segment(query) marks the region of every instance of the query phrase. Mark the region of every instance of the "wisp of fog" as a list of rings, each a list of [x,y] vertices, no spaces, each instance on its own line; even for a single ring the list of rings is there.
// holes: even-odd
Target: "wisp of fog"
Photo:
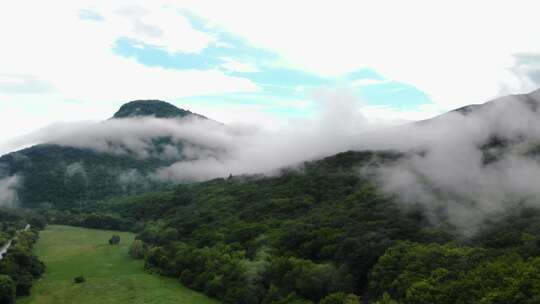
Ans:
[[[540,165],[533,151],[540,143],[540,116],[536,110],[540,97],[538,91],[527,95],[505,97],[470,110],[454,111],[430,120],[391,127],[374,123],[358,110],[358,101],[346,92],[322,92],[317,95],[320,111],[312,118],[292,121],[282,129],[269,131],[257,126],[240,124],[226,125],[210,120],[191,117],[180,119],[160,119],[152,117],[113,119],[97,123],[89,122],[56,124],[19,139],[11,144],[22,145],[44,142],[93,150],[101,153],[126,154],[143,159],[151,157],[176,161],[172,165],[160,168],[145,178],[168,182],[199,181],[230,175],[262,173],[272,174],[279,168],[349,150],[394,150],[404,152],[404,157],[396,163],[380,165],[375,173],[382,190],[398,197],[402,203],[423,204],[435,220],[442,217],[465,230],[474,230],[486,216],[503,210],[515,202],[536,204],[540,189],[536,183],[540,175]],[[12,193],[18,178],[12,177],[0,181],[0,202],[13,201],[17,197]],[[126,183],[141,178],[136,171],[131,170],[121,175]],[[169,138],[170,142],[162,149],[155,149],[155,138]],[[489,145],[495,139],[504,140],[505,145]],[[77,164],[69,168],[74,172],[82,170]]]
[[[0,180],[0,207],[12,207],[16,205],[17,201],[17,190],[19,179],[17,175],[1,179]]]

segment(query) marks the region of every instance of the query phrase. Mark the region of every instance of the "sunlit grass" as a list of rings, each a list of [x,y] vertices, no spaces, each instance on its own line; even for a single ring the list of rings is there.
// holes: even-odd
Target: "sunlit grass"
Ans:
[[[143,271],[142,261],[133,260],[128,255],[128,249],[134,237],[132,233],[109,231],[63,226],[49,226],[46,230],[41,232],[41,237],[35,247],[34,251],[47,266],[47,271],[43,278],[34,285],[31,297],[19,300],[18,303],[26,304],[99,303],[135,304],[142,303],[208,304],[217,302],[201,294],[182,286],[178,280],[149,274]],[[112,246],[107,243],[113,233],[121,236],[121,243],[117,246]],[[81,275],[86,278],[86,282],[81,284],[73,284],[73,278]]]

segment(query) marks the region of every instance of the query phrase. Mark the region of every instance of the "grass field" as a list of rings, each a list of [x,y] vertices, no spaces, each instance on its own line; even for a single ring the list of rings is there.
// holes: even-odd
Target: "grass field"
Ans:
[[[218,302],[182,286],[178,281],[173,279],[149,274],[143,271],[142,261],[133,260],[128,255],[128,249],[134,237],[131,233],[98,230],[64,226],[48,226],[46,230],[42,231],[34,250],[36,255],[46,264],[47,270],[44,276],[33,287],[31,296],[17,301],[18,304],[74,304],[107,303],[124,304],[155,303],[166,304],[170,303],[181,304],[214,304]],[[114,233],[120,235],[121,239],[120,246],[110,246],[107,241]],[[73,284],[73,278],[82,274],[87,280],[82,284]]]

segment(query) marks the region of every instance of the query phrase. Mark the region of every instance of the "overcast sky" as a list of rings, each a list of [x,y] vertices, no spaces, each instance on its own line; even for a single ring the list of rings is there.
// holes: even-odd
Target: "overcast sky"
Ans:
[[[56,122],[107,119],[121,104],[134,99],[161,99],[221,121],[255,123],[271,128],[292,119],[308,117],[317,111],[315,97],[321,89],[343,90],[356,97],[358,109],[364,116],[376,119],[403,120],[423,119],[466,104],[479,103],[500,95],[535,90],[540,82],[540,28],[537,24],[538,1],[233,1],[160,1],[95,1],[70,0],[34,1],[0,1],[0,142]]]

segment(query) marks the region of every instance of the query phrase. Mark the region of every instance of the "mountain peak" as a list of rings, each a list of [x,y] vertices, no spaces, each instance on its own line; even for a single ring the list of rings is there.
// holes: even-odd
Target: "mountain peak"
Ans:
[[[159,100],[136,100],[127,103],[121,106],[119,110],[114,114],[113,118],[126,118],[137,117],[152,116],[158,118],[182,118],[190,115],[194,115],[201,118],[205,118],[205,117],[191,112],[187,110],[181,109],[167,102]]]

